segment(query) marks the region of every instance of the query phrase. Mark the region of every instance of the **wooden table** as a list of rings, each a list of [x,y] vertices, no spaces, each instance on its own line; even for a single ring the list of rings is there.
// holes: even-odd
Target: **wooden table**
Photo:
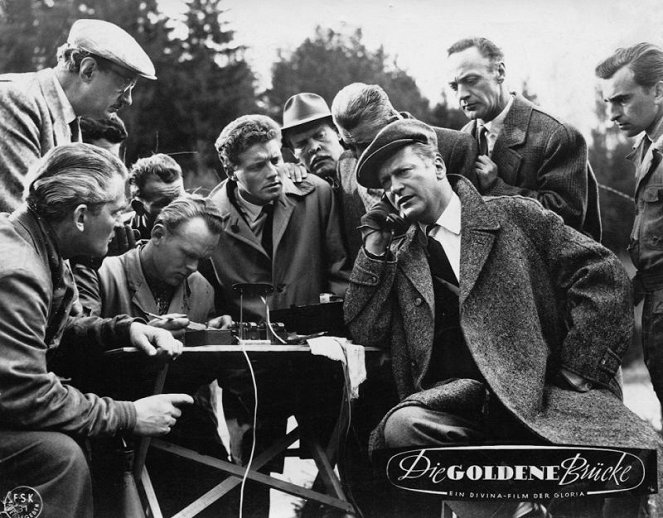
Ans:
[[[248,471],[247,478],[275,489],[338,509],[352,515],[357,514],[354,506],[348,501],[334,467],[338,446],[348,424],[347,400],[343,402],[343,409],[335,425],[328,444],[325,448],[316,437],[299,426],[279,439],[268,448],[254,458]],[[215,468],[230,476],[175,514],[173,518],[193,517],[238,486],[247,472],[247,467],[209,456],[203,455],[193,450],[171,443],[166,440],[143,437],[140,441],[135,457],[134,477],[144,490],[151,515],[157,518],[163,517],[146,464],[147,451],[151,447]],[[257,472],[272,459],[285,451],[298,440],[307,445],[310,454],[318,467],[318,483],[314,487],[323,486],[324,492],[306,488]],[[183,355],[207,361],[220,355],[225,359],[238,360],[244,358],[244,351],[252,358],[276,356],[282,360],[284,353],[289,358],[302,357],[311,354],[309,345],[262,345],[212,345],[184,348]],[[165,360],[156,377],[153,394],[158,394],[162,392],[167,377],[169,364]],[[135,354],[140,354],[135,348],[129,347],[109,351],[106,356],[123,358]]]

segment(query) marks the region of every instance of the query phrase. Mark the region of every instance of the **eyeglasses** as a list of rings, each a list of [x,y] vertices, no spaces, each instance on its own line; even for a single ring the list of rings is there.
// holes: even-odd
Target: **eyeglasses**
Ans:
[[[134,88],[137,83],[137,77],[133,76],[128,76],[118,67],[114,65],[109,63],[109,68],[111,72],[118,76],[122,79],[122,84],[119,88],[123,95],[129,92]]]

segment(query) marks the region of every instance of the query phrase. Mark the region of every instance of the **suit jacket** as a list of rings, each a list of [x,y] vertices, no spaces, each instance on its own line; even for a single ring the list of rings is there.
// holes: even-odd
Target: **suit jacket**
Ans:
[[[135,248],[120,256],[105,258],[96,276],[76,276],[76,281],[80,294],[79,298],[83,307],[89,309],[92,316],[110,317],[120,314],[128,314],[132,316],[152,320],[148,313],[158,314],[158,307],[143,273],[139,255],[140,249]],[[209,282],[198,272],[194,272],[177,287],[171,300],[167,313],[182,313],[187,315],[191,321],[205,323],[214,313],[214,291]]]
[[[587,146],[583,137],[575,128],[558,120],[520,95],[516,95],[512,106],[505,119],[503,130],[496,140],[491,158],[498,166],[498,178],[482,195],[511,195],[518,194],[536,199],[546,208],[562,216],[566,224],[600,241],[601,237],[601,225],[597,182],[588,160]],[[476,121],[471,121],[462,130],[476,136]]]
[[[644,138],[627,157],[634,162],[636,170],[635,205],[635,218],[630,240],[629,250],[632,261],[638,270],[638,275],[646,285],[659,287],[663,285],[663,255],[662,251],[663,213],[663,139],[660,138],[650,146],[651,153],[645,154]]]
[[[516,419],[544,441],[553,443],[639,447],[656,445],[654,430],[623,406],[617,377],[621,359],[630,342],[633,320],[629,282],[620,261],[600,244],[564,225],[559,217],[528,198],[510,197],[482,198],[466,180],[459,178],[454,188],[461,199],[460,323],[468,348],[490,391]],[[435,312],[432,280],[426,256],[426,239],[416,224],[393,247],[386,260],[373,260],[361,251],[355,264],[345,302],[345,317],[356,343],[391,347],[394,374],[400,397],[410,403],[453,412],[468,406],[481,404],[481,394],[472,380],[431,387],[424,384],[431,360]],[[591,381],[593,388],[585,393],[560,388],[549,382],[562,367]],[[383,447],[382,424],[373,437],[373,447]]]
[[[132,403],[117,401],[91,394],[85,394],[61,381],[49,368],[50,359],[56,354],[60,342],[71,344],[77,343],[99,352],[105,349],[129,344],[129,326],[133,320],[125,316],[104,320],[94,317],[87,318],[69,315],[77,313],[77,295],[68,264],[58,254],[57,247],[44,224],[32,212],[22,209],[10,215],[0,214],[0,247],[3,255],[0,264],[0,384],[0,427],[7,429],[54,430],[86,436],[115,433],[124,430],[133,430],[137,414]]]
[[[340,185],[340,206],[341,216],[348,252],[348,258],[352,266],[362,244],[361,233],[357,230],[360,225],[361,218],[366,212],[366,208],[358,192],[358,186],[355,172],[357,159],[352,152],[346,151],[340,157],[337,166],[337,173]],[[477,187],[477,182],[474,167],[478,151],[478,147],[475,139],[465,133],[447,128],[434,127],[438,142],[438,149],[444,161],[449,173],[461,175],[467,178]],[[411,118],[410,114],[403,111],[402,115],[407,118]]]
[[[228,190],[236,187],[235,183],[227,180],[218,185],[209,196],[220,210],[223,221],[223,229],[218,246],[211,257],[216,277],[225,303],[224,307],[236,321],[240,315],[240,295],[232,287],[238,283],[266,283],[274,287],[274,293],[268,298],[270,309],[286,308],[292,305],[303,305],[319,303],[319,295],[323,292],[331,292],[339,296],[344,296],[350,271],[344,270],[346,255],[341,236],[337,204],[329,183],[313,175],[309,175],[303,182],[296,184],[283,177],[283,192],[275,201],[273,216],[272,259],[250,228],[244,218],[231,201]],[[245,296],[244,301],[244,319],[258,321],[265,317],[264,305],[258,296]]]
[[[0,211],[12,212],[21,203],[23,188],[23,180],[29,169],[36,161],[54,147],[71,142],[72,138],[69,123],[73,121],[77,123],[73,109],[61,89],[53,69],[46,69],[36,72],[17,74],[0,75]]]

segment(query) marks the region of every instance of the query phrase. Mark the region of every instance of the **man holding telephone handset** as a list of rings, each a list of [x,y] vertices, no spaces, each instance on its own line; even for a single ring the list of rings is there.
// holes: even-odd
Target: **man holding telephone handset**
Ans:
[[[357,343],[390,348],[400,403],[387,413],[371,436],[371,449],[492,443],[605,445],[604,437],[611,437],[610,446],[655,448],[654,430],[624,407],[616,374],[630,340],[632,317],[628,279],[618,259],[601,245],[564,224],[562,219],[533,200],[520,197],[482,198],[466,178],[449,176],[438,151],[436,133],[424,123],[408,119],[395,121],[382,129],[358,160],[356,181],[368,188],[383,188],[389,201],[383,200],[364,216],[361,227],[364,245],[356,260],[345,302],[345,318]],[[460,516],[547,516],[545,506],[513,502],[450,502],[452,509]],[[579,516],[594,516],[604,506],[600,497],[544,503],[553,514],[569,510]],[[399,221],[411,225],[405,231]]]

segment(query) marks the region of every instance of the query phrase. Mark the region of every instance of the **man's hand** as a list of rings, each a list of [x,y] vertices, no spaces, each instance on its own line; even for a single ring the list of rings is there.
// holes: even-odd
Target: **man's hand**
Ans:
[[[136,230],[131,228],[127,223],[122,226],[115,227],[115,233],[111,241],[108,246],[107,256],[114,256],[121,255],[130,250],[136,247],[136,243],[140,238],[140,233]]]
[[[395,229],[395,218],[401,219],[395,212],[394,208],[387,200],[379,200],[368,212],[362,216],[360,226],[358,227],[362,234],[362,238],[366,251],[379,257],[385,253],[393,238]]]
[[[174,313],[172,314],[164,314],[154,318],[148,322],[148,325],[170,331],[174,337],[179,339],[184,336],[186,329],[190,322],[186,314]]]
[[[285,162],[279,166],[279,171],[286,176],[295,183],[300,183],[307,178],[308,174],[306,168],[303,164],[297,163]]]
[[[478,178],[479,186],[483,192],[488,191],[494,184],[498,177],[498,169],[496,164],[486,155],[479,155],[476,160],[475,165],[475,172]]]
[[[133,431],[135,435],[146,436],[155,436],[168,434],[181,414],[180,406],[193,404],[193,399],[190,395],[184,394],[161,394],[140,399],[134,402],[137,415],[136,424]]]
[[[232,318],[228,315],[222,315],[212,319],[207,323],[208,327],[219,329],[229,329],[233,323]]]
[[[179,340],[175,339],[169,331],[137,322],[133,322],[130,327],[130,334],[131,344],[149,356],[154,356],[160,352],[172,358],[177,358],[182,352],[183,344]]]

